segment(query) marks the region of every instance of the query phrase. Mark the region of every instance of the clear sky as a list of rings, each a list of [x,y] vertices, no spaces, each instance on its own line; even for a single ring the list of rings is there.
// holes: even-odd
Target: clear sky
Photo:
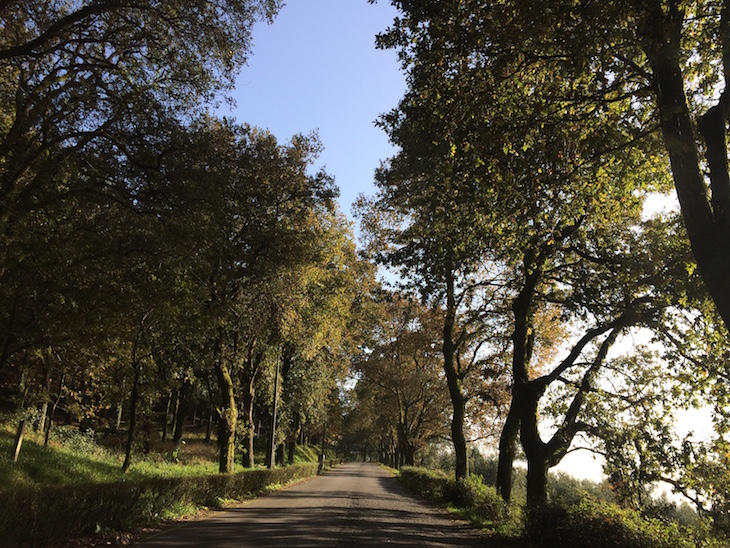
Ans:
[[[405,91],[405,80],[394,52],[375,49],[375,35],[385,30],[392,22],[397,13],[388,0],[370,4],[365,0],[286,0],[286,4],[270,26],[260,22],[253,29],[253,50],[247,66],[241,70],[233,96],[237,104],[233,112],[224,106],[219,113],[235,117],[238,122],[268,129],[282,142],[288,141],[292,135],[317,130],[325,150],[316,163],[334,177],[341,191],[340,205],[343,212],[350,216],[351,205],[359,193],[374,194],[373,173],[381,161],[395,154],[385,133],[373,124],[379,115],[395,107]]]

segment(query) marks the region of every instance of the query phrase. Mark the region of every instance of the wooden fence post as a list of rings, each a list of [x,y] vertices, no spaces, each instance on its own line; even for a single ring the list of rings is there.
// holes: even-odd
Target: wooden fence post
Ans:
[[[23,440],[24,433],[25,427],[25,420],[21,420],[19,423],[14,445],[13,454],[13,465],[17,462]]]

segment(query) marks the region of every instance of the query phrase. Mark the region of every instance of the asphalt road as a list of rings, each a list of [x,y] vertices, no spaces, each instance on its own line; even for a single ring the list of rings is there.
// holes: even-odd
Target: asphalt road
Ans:
[[[193,546],[238,547],[274,547],[385,546],[441,547],[448,546],[473,547],[486,545],[485,539],[467,525],[453,519],[444,511],[424,503],[409,493],[388,473],[375,464],[351,463],[343,465],[316,479],[270,495],[244,503],[238,507],[219,512],[207,519],[196,521],[156,534],[141,541],[138,546],[152,548]]]

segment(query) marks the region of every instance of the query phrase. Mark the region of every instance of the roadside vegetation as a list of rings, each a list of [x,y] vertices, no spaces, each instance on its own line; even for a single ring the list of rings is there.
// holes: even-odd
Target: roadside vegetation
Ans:
[[[665,496],[652,499],[642,511],[621,507],[608,484],[576,479],[564,474],[551,475],[548,485],[550,502],[540,508],[528,510],[525,504],[526,475],[523,470],[515,475],[514,500],[506,505],[496,489],[496,461],[488,459],[475,466],[478,471],[465,479],[455,479],[452,473],[430,468],[404,467],[395,472],[400,482],[410,490],[424,497],[447,507],[450,512],[489,532],[494,539],[504,546],[532,546],[536,548],[577,548],[587,546],[602,548],[620,547],[633,548],[718,548],[730,546],[727,538],[713,530],[711,520],[702,520],[688,504],[669,501]]]
[[[10,457],[15,434],[6,424],[0,428],[0,535],[4,546],[64,546],[70,543],[81,545],[100,544],[124,544],[138,529],[197,514],[202,510],[221,507],[317,474],[319,451],[305,445],[297,449],[293,465],[271,469],[262,466],[246,470],[239,463],[231,475],[219,475],[216,446],[194,432],[179,445],[169,442],[158,444],[125,473],[120,469],[125,453],[107,436],[67,425],[57,427],[47,447],[43,443],[43,435],[29,433],[17,463],[12,465]],[[265,454],[262,447],[255,457],[262,464]]]
[[[375,192],[356,203],[360,242],[337,202],[339,190],[332,176],[316,166],[323,145],[316,133],[280,137],[236,120],[215,117],[215,106],[229,95],[251,51],[251,26],[273,21],[284,3],[278,0],[26,1],[0,2],[0,410],[0,482],[2,543],[43,544],[49,539],[138,526],[315,472],[310,446],[401,468],[424,462],[433,443],[450,441],[449,478],[404,470],[408,482],[505,535],[525,535],[538,545],[712,546],[730,537],[730,173],[727,144],[730,115],[730,8],[718,0],[673,1],[391,0],[400,15],[376,39],[377,46],[397,53],[408,83],[403,99],[377,121],[396,151],[374,174]],[[550,473],[580,443],[604,456],[606,485],[578,492]],[[661,483],[689,501],[698,519],[689,523],[650,494]],[[498,455],[487,471],[469,453],[479,439]],[[681,425],[680,416],[705,412],[705,424]],[[656,198],[676,203],[672,212],[650,206]]]

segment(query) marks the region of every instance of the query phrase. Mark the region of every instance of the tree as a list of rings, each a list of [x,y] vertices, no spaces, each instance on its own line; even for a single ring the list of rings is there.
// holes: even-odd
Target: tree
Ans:
[[[152,196],[160,197],[160,189],[152,184],[165,176],[157,170],[170,128],[232,85],[236,69],[241,66],[250,49],[250,29],[255,20],[273,17],[280,5],[272,0],[215,3],[110,1],[94,2],[46,2],[30,1],[3,3],[0,9],[3,31],[0,41],[0,94],[4,107],[0,117],[0,316],[4,328],[0,340],[0,385],[11,385],[17,380],[19,363],[36,350],[80,337],[96,319],[115,317],[100,305],[110,301],[93,284],[104,279],[95,275],[110,270],[109,257],[124,258],[126,253],[151,252],[150,245],[144,244],[144,252],[134,247],[142,242],[129,236],[129,226],[154,224],[149,217],[138,223],[151,209]],[[117,209],[126,209],[130,216],[119,215]]]
[[[350,224],[339,212],[320,216],[317,221],[322,224],[319,243],[319,260],[293,270],[287,284],[290,309],[283,334],[284,346],[282,364],[283,392],[282,396],[283,428],[288,445],[288,462],[293,463],[297,440],[304,428],[320,422],[325,415],[331,394],[341,386],[349,373],[351,360],[362,337],[364,321],[360,304],[368,295],[374,283],[372,270],[369,264],[357,257]]]
[[[533,56],[518,33],[481,2],[395,2],[404,14],[379,40],[382,46],[397,48],[409,77],[410,89],[398,108],[382,119],[393,141],[401,147],[391,196],[403,195],[410,226],[423,217],[430,234],[443,234],[441,208],[452,212],[447,218],[452,237],[439,239],[443,249],[472,250],[471,262],[488,256],[501,263],[510,290],[502,293],[512,316],[512,402],[500,443],[499,485],[505,498],[509,498],[511,472],[518,435],[530,462],[530,503],[538,504],[545,499],[545,480],[550,461],[569,448],[574,423],[545,445],[538,434],[538,405],[551,375],[537,376],[534,362],[536,315],[551,303],[549,295],[578,286],[564,284],[589,261],[575,251],[587,245],[587,236],[617,223],[635,224],[641,211],[641,197],[647,190],[664,188],[666,178],[658,141],[652,138],[657,126],[645,104],[634,96],[618,94],[597,104],[580,101],[581,92],[593,90],[594,75],[571,59]],[[608,350],[621,330],[647,318],[627,305],[635,299],[626,295],[626,301],[612,303],[612,309],[592,318],[600,323],[589,330],[574,349],[579,356],[588,342],[599,336],[601,341],[590,361],[600,370]],[[571,300],[588,310],[602,301],[600,293],[577,294],[557,300],[559,317],[571,318]],[[599,257],[616,243],[602,238],[596,252]],[[582,406],[582,395],[566,418],[569,424]],[[432,207],[420,210],[429,195]],[[518,35],[520,43],[506,42]],[[480,240],[487,245],[470,247]]]
[[[511,65],[514,69],[507,77],[515,81],[542,64],[558,71],[553,75],[573,87],[570,94],[554,97],[544,102],[545,112],[567,100],[579,111],[587,112],[629,99],[630,107],[605,120],[604,129],[610,131],[622,127],[631,129],[637,137],[654,128],[661,139],[670,161],[673,178],[689,239],[702,276],[726,326],[730,323],[730,293],[726,281],[730,272],[728,211],[730,206],[730,180],[726,147],[730,97],[727,82],[730,65],[729,11],[726,2],[712,0],[689,2],[651,0],[636,2],[621,0],[596,3],[568,1],[553,3],[546,9],[544,3],[524,0],[495,3],[476,0],[459,3],[459,10],[430,1],[392,3],[407,12],[421,14],[425,19],[437,13],[457,13],[464,31],[461,44],[471,58],[485,58]],[[637,124],[636,112],[643,112],[651,124]],[[440,33],[444,27],[437,25],[420,31]],[[647,141],[643,138],[633,141],[632,146],[643,148]]]
[[[395,466],[415,465],[415,454],[428,442],[444,435],[448,419],[444,415],[444,409],[448,407],[447,392],[442,375],[443,368],[440,342],[439,317],[406,297],[386,294],[381,298],[382,318],[373,329],[372,339],[356,361],[355,368],[359,374],[357,390],[360,404],[368,402],[369,406],[362,405],[354,412],[374,414],[374,423],[390,425],[383,430],[396,432]]]
[[[218,386],[219,443],[221,450],[220,470],[225,473],[232,468],[240,398],[247,421],[245,464],[253,466],[254,406],[257,384],[263,368],[278,359],[286,324],[296,305],[296,296],[289,285],[299,269],[322,260],[319,246],[327,229],[317,219],[331,211],[336,190],[330,177],[323,172],[310,176],[306,170],[320,148],[315,137],[295,136],[290,144],[280,145],[271,134],[228,122],[204,118],[177,136],[172,153],[164,157],[167,187],[157,189],[171,204],[168,224],[187,246],[187,280],[199,288],[198,311],[205,320],[198,340],[208,353]]]

